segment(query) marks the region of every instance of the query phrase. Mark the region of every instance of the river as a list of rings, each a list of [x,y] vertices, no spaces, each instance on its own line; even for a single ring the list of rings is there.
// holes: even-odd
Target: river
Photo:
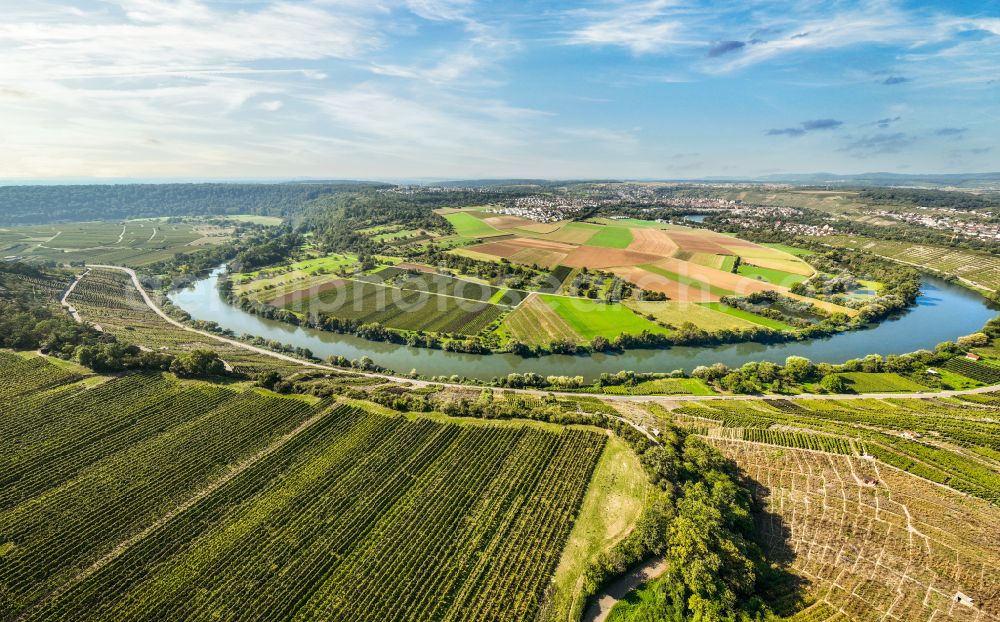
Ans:
[[[186,288],[171,292],[170,299],[195,319],[213,321],[237,334],[249,334],[308,349],[318,356],[341,355],[353,360],[368,355],[375,363],[403,374],[413,369],[426,376],[456,374],[471,378],[488,379],[513,372],[534,372],[544,375],[582,375],[589,383],[601,373],[628,370],[640,372],[667,372],[720,362],[735,368],[749,361],[769,361],[781,363],[790,355],[804,356],[816,362],[837,363],[871,354],[901,354],[924,348],[931,349],[938,343],[977,331],[996,314],[982,297],[961,287],[933,277],[925,277],[916,306],[909,311],[869,329],[842,333],[824,339],[776,344],[745,343],[707,347],[680,346],[657,350],[632,350],[622,353],[573,356],[560,355],[526,358],[510,354],[468,354],[368,341],[352,335],[342,335],[265,319],[228,304],[217,291],[218,271]]]

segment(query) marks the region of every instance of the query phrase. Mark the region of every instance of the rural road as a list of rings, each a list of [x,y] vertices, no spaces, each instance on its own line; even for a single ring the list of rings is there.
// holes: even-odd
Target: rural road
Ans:
[[[529,389],[504,389],[524,394],[540,396],[552,395],[566,397],[596,397],[604,401],[659,402],[711,401],[716,400],[747,401],[764,399],[805,400],[815,399],[829,400],[884,399],[926,399],[990,393],[1000,391],[1000,385],[991,385],[972,389],[902,393],[820,394],[776,395],[715,395],[707,396],[685,395],[678,396],[646,395],[614,395]],[[189,327],[166,314],[153,300],[142,285],[134,269],[110,265],[88,264],[88,273],[91,268],[116,270],[127,273],[147,306],[164,320],[177,328],[267,356],[308,367],[342,373],[347,372],[366,377],[378,378],[397,383],[408,383],[417,387],[432,385],[459,388],[482,388],[482,385],[457,384],[444,382],[435,382],[392,375],[343,369],[294,357],[251,345],[247,343]],[[63,298],[64,305],[68,306],[66,299],[86,273],[70,286]],[[74,319],[83,322],[78,314],[74,314]]]

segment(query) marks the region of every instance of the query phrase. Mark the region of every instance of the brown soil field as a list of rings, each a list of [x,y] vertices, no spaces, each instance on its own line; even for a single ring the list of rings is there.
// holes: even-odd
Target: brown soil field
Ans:
[[[655,274],[636,266],[612,267],[611,272],[641,288],[666,294],[672,301],[689,302],[718,302],[720,297],[711,293],[707,288],[686,285],[660,275]]]
[[[395,265],[396,267],[403,270],[412,270],[427,273],[437,273],[438,271],[432,267],[420,264],[413,263],[407,262],[403,262]]]
[[[517,263],[529,265],[536,265],[551,268],[563,262],[566,257],[566,253],[546,249],[532,248],[526,248],[511,256],[510,259]]]
[[[546,236],[548,239],[566,243],[577,244],[585,244],[597,231],[586,228],[568,228],[564,227]]]
[[[509,241],[526,248],[536,248],[550,250],[567,253],[576,249],[575,245],[559,242],[541,239],[518,237]]]
[[[509,229],[517,227],[523,227],[527,225],[535,224],[533,221],[515,216],[491,216],[483,219],[486,224],[498,229]]]
[[[271,300],[269,304],[275,307],[281,308],[292,302],[303,300],[317,296],[322,293],[336,289],[344,285],[345,281],[342,279],[335,279],[317,286],[298,290],[281,295]]]
[[[717,287],[734,292],[739,295],[746,295],[752,293],[769,290],[775,290],[783,293],[787,293],[787,288],[769,284],[735,274],[679,260],[675,258],[670,258],[654,263],[658,267],[685,276],[708,282]]]
[[[720,243],[725,236],[707,232],[668,231],[670,237],[676,244],[679,250],[717,254],[732,254],[732,252]]]
[[[672,240],[667,232],[662,230],[649,228],[632,228],[631,231],[633,237],[633,241],[627,248],[627,250],[636,252],[669,257],[678,250],[678,246],[676,242]]]
[[[519,227],[517,229],[537,234],[548,234],[556,231],[566,225],[568,221],[562,221],[551,223],[537,223],[530,221],[533,224],[529,224]]]
[[[619,266],[633,266],[655,262],[663,258],[658,255],[639,253],[625,249],[621,249],[590,247],[578,247],[569,253],[562,263],[570,267],[585,267],[597,269],[602,269]]]
[[[500,257],[509,258],[524,248],[509,241],[503,242],[492,242],[466,247],[462,250],[465,250]]]

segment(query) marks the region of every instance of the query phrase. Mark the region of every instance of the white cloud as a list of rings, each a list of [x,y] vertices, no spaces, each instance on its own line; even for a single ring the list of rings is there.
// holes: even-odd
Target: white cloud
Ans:
[[[595,11],[578,11],[577,13],[586,17],[589,23],[569,35],[568,43],[603,46],[610,45],[625,47],[636,55],[662,52],[674,45],[685,42],[680,35],[684,29],[682,20],[670,17],[674,13],[666,11],[677,4],[672,0],[653,0],[640,3],[614,3],[605,10]]]

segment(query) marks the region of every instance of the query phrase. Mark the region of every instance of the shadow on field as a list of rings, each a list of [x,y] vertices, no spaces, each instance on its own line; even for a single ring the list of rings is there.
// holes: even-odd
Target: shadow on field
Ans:
[[[755,539],[773,568],[768,576],[760,577],[760,594],[776,615],[784,617],[791,615],[811,604],[806,600],[806,589],[809,585],[808,581],[791,570],[791,565],[797,555],[788,542],[792,533],[780,514],[767,511],[767,501],[771,495],[771,489],[762,483],[748,476],[743,470],[739,469],[741,484],[753,493],[754,509]]]

